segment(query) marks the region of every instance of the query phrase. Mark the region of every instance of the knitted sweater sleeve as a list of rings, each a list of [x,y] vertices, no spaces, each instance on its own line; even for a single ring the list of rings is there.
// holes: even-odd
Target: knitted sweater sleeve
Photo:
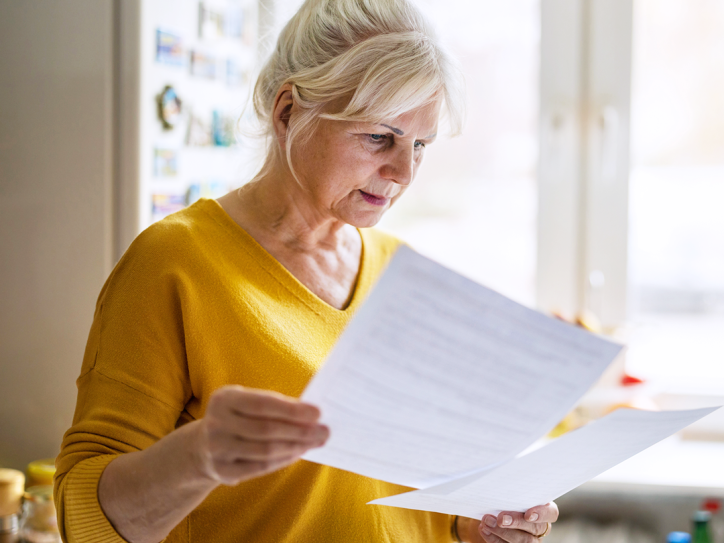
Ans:
[[[174,242],[174,233],[153,227],[137,238],[111,274],[99,296],[77,386],[78,392],[73,424],[65,434],[56,463],[54,493],[61,535],[67,543],[124,542],[105,515],[98,500],[98,483],[105,467],[120,454],[143,450],[173,430],[192,393],[186,361],[183,314],[183,283],[180,279],[179,244]]]

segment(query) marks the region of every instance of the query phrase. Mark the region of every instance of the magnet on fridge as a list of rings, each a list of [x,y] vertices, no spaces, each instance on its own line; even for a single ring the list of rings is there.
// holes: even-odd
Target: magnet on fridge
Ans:
[[[156,96],[158,117],[162,124],[164,130],[171,130],[177,125],[180,120],[182,103],[173,87],[167,84],[161,93]]]
[[[156,29],[156,60],[162,63],[177,66],[183,66],[185,63],[185,55],[181,37],[175,33],[160,29]]]
[[[177,175],[178,171],[178,154],[176,150],[164,148],[154,148],[154,175],[158,177],[173,177]]]
[[[205,53],[195,50],[190,53],[190,71],[191,75],[211,79],[215,79],[217,76],[217,61],[215,57]]]
[[[234,121],[233,117],[224,114],[218,110],[214,110],[212,116],[212,133],[214,145],[219,146],[228,147],[232,145],[234,137]]]
[[[216,39],[224,37],[225,33],[225,19],[224,12],[219,9],[211,9],[206,2],[201,1],[199,4],[199,38],[204,39]]]
[[[191,112],[189,116],[188,127],[186,138],[186,145],[191,146],[207,146],[212,144],[211,127],[198,116]]]

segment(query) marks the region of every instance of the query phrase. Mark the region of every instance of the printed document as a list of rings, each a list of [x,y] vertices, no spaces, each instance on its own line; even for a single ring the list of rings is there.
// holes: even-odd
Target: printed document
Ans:
[[[369,503],[459,515],[479,519],[485,514],[497,515],[501,511],[524,511],[534,506],[549,502],[716,410],[715,407],[685,411],[671,411],[657,412],[620,409],[603,418],[567,434],[545,446],[509,462],[486,474],[425,489],[376,500]]]
[[[307,452],[304,459],[405,486],[430,490],[437,485],[450,484],[461,491],[504,467],[564,417],[623,348],[598,336],[525,307],[438,264],[403,246],[399,249],[374,290],[347,327],[325,363],[305,390],[301,399],[321,407],[323,423],[329,426],[332,434],[324,447]],[[415,492],[410,507],[435,509]],[[483,503],[471,502],[477,507],[488,507]]]

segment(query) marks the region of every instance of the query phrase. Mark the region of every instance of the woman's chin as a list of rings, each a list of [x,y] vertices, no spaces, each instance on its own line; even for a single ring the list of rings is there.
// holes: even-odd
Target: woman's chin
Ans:
[[[347,216],[343,217],[344,222],[358,228],[367,228],[375,226],[380,221],[388,207],[387,205],[384,208],[379,210],[351,213]]]

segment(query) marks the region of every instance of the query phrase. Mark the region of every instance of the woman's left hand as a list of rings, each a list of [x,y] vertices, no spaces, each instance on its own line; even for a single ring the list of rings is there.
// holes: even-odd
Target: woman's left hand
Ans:
[[[458,533],[462,540],[468,543],[536,543],[543,534],[548,535],[550,531],[549,523],[554,523],[558,518],[559,513],[557,505],[553,502],[547,504],[534,507],[524,513],[516,512],[501,512],[497,516],[485,515],[481,521],[462,517],[458,518]]]

